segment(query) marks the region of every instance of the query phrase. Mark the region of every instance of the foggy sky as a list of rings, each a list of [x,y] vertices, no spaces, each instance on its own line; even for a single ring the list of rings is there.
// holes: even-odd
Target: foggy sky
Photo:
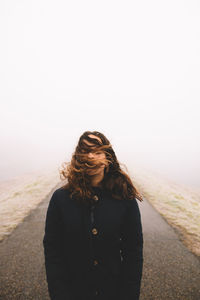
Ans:
[[[86,130],[97,130],[103,132],[111,142],[119,160],[125,163],[134,173],[134,164],[140,164],[162,172],[177,181],[198,186],[200,185],[200,163],[199,159],[200,147],[199,129],[200,87],[200,5],[199,1],[119,1],[62,1],[30,0],[26,1],[2,0],[0,4],[0,35],[1,41],[0,54],[0,95],[1,103],[0,118],[1,122],[0,175],[1,180],[26,172],[60,164],[65,160],[69,160],[80,135]]]

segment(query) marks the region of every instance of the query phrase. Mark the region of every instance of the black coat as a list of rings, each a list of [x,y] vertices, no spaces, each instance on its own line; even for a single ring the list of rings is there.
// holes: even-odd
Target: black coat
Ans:
[[[46,217],[45,232],[43,240],[46,272],[49,294],[52,300],[139,300],[143,260],[143,239],[140,212],[136,199],[132,200],[117,200],[108,195],[105,191],[97,187],[93,189],[98,197],[98,199],[95,204],[88,207],[83,204],[78,203],[69,197],[69,192],[61,187],[54,192],[49,203]]]

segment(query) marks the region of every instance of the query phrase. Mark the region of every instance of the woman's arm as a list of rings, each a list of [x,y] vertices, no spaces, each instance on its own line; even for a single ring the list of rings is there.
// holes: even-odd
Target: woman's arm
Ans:
[[[121,299],[126,300],[138,300],[140,295],[140,288],[142,275],[143,261],[143,237],[141,219],[139,208],[136,199],[132,200],[128,200],[128,205],[127,210],[122,228],[121,237],[121,246],[122,268],[122,278]]]
[[[47,280],[49,293],[51,300],[70,300],[71,298],[69,294],[68,288],[64,280],[65,275],[65,271],[63,267],[63,253],[62,240],[63,234],[62,236],[63,229],[58,209],[56,203],[57,197],[58,195],[56,190],[51,197],[47,211],[46,217],[45,228],[45,232],[43,240],[45,260],[45,264]]]

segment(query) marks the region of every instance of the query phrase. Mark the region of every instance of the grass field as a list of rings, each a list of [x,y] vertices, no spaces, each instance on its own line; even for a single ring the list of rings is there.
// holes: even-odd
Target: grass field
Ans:
[[[190,187],[178,184],[165,178],[158,173],[143,169],[135,168],[134,173],[132,179],[135,185],[146,199],[150,202],[161,215],[166,219],[168,223],[172,226],[180,233],[180,237],[183,242],[192,252],[198,256],[200,256],[200,189]]]
[[[59,181],[59,175],[57,170],[47,170],[49,171],[34,172],[28,173],[22,176],[19,176],[12,179],[0,182],[0,241],[2,240],[13,231],[13,230],[30,212],[32,210],[49,194],[51,190]]]

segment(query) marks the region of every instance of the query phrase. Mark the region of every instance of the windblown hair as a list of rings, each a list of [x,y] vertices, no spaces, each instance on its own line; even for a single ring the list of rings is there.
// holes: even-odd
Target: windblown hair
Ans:
[[[128,174],[121,169],[120,164],[117,159],[114,151],[108,139],[101,133],[97,131],[87,131],[83,133],[79,139],[78,144],[73,155],[70,163],[64,162],[62,165],[62,169],[59,170],[61,179],[67,179],[67,183],[62,188],[69,190],[71,198],[74,198],[80,202],[86,204],[90,204],[94,196],[91,181],[91,176],[89,170],[94,170],[105,164],[104,173],[104,177],[100,184],[103,189],[114,198],[119,200],[126,199],[132,199],[136,198],[140,201],[143,200],[142,196],[133,184]],[[88,156],[88,152],[100,152],[104,151],[106,159],[96,160]],[[98,139],[89,137],[89,135],[94,135],[101,139],[101,143]],[[90,146],[86,141],[87,141],[93,145]]]

